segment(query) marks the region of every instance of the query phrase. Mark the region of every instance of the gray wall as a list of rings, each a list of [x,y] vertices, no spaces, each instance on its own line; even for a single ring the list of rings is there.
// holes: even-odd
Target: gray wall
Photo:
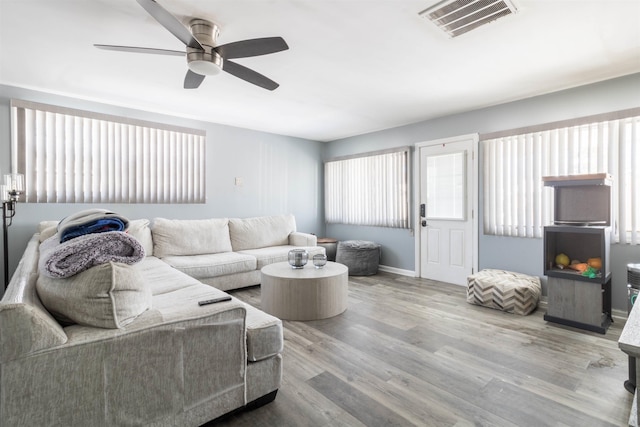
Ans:
[[[158,205],[136,204],[100,205],[131,218],[151,218],[159,217],[193,219],[219,217],[245,217],[289,213],[295,214],[298,230],[322,235],[324,230],[321,190],[322,176],[322,155],[323,143],[162,115],[53,95],[12,87],[0,85],[0,170],[2,174],[10,172],[10,99],[15,98],[182,126],[204,129],[207,133],[206,159],[207,175],[207,200],[205,204]],[[9,273],[14,271],[28,240],[41,220],[58,220],[73,212],[97,205],[67,204],[35,204],[19,203],[13,224],[9,229]],[[243,186],[235,186],[235,177],[242,177]],[[4,267],[0,264],[0,273]]]
[[[414,238],[411,230],[323,224],[322,160],[339,156],[413,144],[419,142],[471,133],[486,133],[636,107],[640,106],[640,73],[603,82],[465,113],[428,120],[419,123],[327,143],[322,143],[122,108],[0,85],[0,170],[4,173],[9,170],[10,136],[9,99],[17,98],[203,129],[207,130],[207,203],[202,205],[117,205],[108,207],[132,218],[166,217],[171,218],[244,217],[290,212],[296,215],[298,229],[341,239],[363,239],[376,241],[383,245],[382,265],[414,272]],[[502,268],[542,276],[542,240],[488,236],[481,234],[479,241],[479,268]],[[10,247],[10,272],[14,270],[29,237],[40,220],[59,219],[87,205],[23,204],[18,205],[18,215],[9,231]],[[640,246],[612,245],[613,308],[626,309],[626,263],[640,261]],[[234,177],[243,177],[244,187],[234,187]]]
[[[413,144],[420,142],[472,133],[487,133],[632,108],[640,106],[640,73],[603,82],[464,113],[424,121],[419,123],[339,140],[328,143],[324,153],[325,159],[376,150]],[[481,224],[479,240],[479,267],[508,269],[543,277],[542,240],[491,236],[483,234]],[[415,255],[414,240],[409,230],[390,229],[327,224],[325,233],[330,237],[362,239],[378,241],[383,245],[382,264],[409,271],[415,271]],[[640,262],[640,246],[614,245],[611,252],[612,262],[612,303],[614,308],[626,310],[626,263]],[[480,189],[480,214],[479,223],[482,224],[482,186]],[[482,175],[482,156],[478,164]],[[412,203],[414,212],[417,207]]]

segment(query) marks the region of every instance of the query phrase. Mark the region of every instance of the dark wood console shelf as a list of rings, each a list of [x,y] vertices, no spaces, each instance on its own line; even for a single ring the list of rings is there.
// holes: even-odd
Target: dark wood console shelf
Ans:
[[[548,299],[547,312],[544,316],[544,320],[605,334],[612,321],[611,311],[610,235],[611,231],[611,176],[607,174],[592,174],[556,177],[543,177],[544,186],[554,187],[554,225],[544,226],[544,271],[548,279],[547,293]],[[570,260],[578,260],[583,263],[590,258],[600,258],[602,266],[595,277],[591,278],[571,269],[559,268],[555,261],[557,254],[566,254]]]
[[[588,282],[550,276],[548,280],[548,298],[547,311],[544,316],[544,320],[582,329],[605,334],[612,321],[611,310],[611,284],[610,275],[608,282],[600,283],[594,281]]]

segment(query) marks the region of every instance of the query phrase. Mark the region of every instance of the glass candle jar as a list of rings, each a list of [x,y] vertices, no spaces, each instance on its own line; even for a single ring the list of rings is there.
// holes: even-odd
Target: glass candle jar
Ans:
[[[308,252],[304,249],[291,249],[288,254],[288,261],[293,269],[299,269],[304,268],[308,261]]]
[[[317,254],[313,256],[312,260],[315,267],[316,268],[322,268],[326,265],[327,261],[327,256],[323,254]]]

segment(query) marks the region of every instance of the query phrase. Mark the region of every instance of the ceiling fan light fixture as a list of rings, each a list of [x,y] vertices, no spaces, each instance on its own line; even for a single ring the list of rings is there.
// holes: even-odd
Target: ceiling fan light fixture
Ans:
[[[200,50],[187,53],[188,68],[194,73],[207,76],[216,75],[222,70],[223,58],[215,52],[208,53]]]
[[[188,63],[188,68],[192,71],[197,74],[208,76],[214,75],[218,74],[221,70],[219,66],[214,63],[206,61],[201,60],[197,60]]]

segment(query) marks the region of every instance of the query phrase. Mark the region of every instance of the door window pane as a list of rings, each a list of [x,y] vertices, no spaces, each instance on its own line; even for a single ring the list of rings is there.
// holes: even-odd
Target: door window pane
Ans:
[[[427,156],[427,196],[426,211],[428,219],[465,220],[465,212],[466,151],[461,152],[432,156]]]

